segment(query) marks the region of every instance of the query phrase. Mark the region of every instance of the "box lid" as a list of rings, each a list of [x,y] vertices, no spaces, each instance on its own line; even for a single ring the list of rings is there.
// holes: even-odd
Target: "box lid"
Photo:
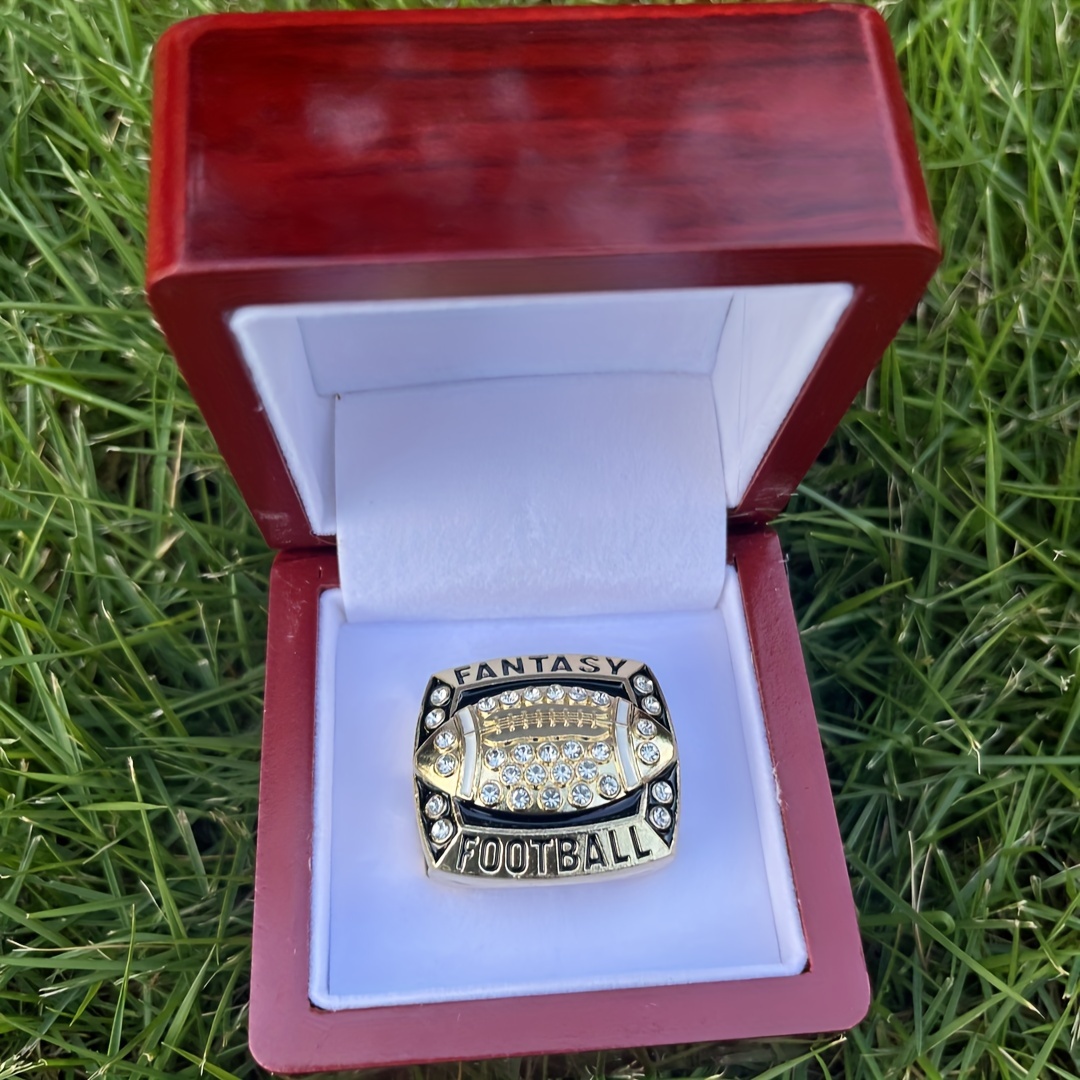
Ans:
[[[334,516],[318,489],[320,463],[296,465],[332,452],[332,442],[311,437],[312,420],[290,428],[292,401],[333,399],[341,387],[319,374],[332,369],[348,391],[428,380],[547,373],[538,353],[574,357],[591,350],[601,371],[641,370],[649,354],[668,350],[691,371],[704,353],[736,349],[727,439],[757,441],[728,481],[731,522],[762,522],[780,511],[925,286],[940,256],[888,33],[872,9],[845,5],[533,9],[210,16],[179,24],[163,37],[157,54],[148,279],[151,306],[268,543],[285,548],[334,540]],[[271,395],[250,354],[261,349],[272,368],[293,341],[320,358],[297,375],[291,359]],[[425,357],[437,344],[479,345],[460,369]],[[370,356],[362,379],[338,353],[362,333]]]

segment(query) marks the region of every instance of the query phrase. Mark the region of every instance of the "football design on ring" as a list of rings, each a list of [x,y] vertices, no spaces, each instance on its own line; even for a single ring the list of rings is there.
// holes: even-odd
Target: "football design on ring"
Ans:
[[[420,710],[414,749],[414,775],[417,815],[428,870],[483,880],[560,880],[633,869],[669,857],[674,851],[679,799],[677,747],[665,699],[653,673],[642,662],[600,655],[553,654],[507,657],[464,665],[437,673],[429,681]]]

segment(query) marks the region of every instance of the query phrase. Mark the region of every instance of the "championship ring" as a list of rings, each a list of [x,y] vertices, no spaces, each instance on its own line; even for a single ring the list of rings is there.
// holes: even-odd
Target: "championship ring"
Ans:
[[[561,655],[514,656],[468,664],[437,673],[430,679],[421,705],[414,750],[414,786],[421,839],[428,870],[475,879],[533,881],[568,879],[628,870],[669,857],[674,849],[679,802],[679,776],[676,743],[665,700],[653,674],[642,662],[605,656]]]

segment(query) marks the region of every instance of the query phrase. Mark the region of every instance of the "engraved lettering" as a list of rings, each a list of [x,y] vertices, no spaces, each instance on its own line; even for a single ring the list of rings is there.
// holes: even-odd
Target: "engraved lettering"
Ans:
[[[555,844],[555,838],[550,836],[543,838],[530,838],[529,843],[536,852],[537,872],[538,876],[546,876],[548,871],[547,848]]]
[[[588,870],[594,866],[606,867],[606,862],[603,850],[595,833],[589,833],[586,841],[585,864],[585,869]]]
[[[487,679],[493,679],[497,677],[493,669],[486,663],[481,663],[478,667],[475,681],[479,681]]]
[[[617,865],[626,863],[631,861],[631,856],[623,854],[619,848],[617,835],[614,829],[608,831],[609,840],[613,862]]]
[[[468,679],[471,670],[471,666],[465,666],[454,669],[454,674],[457,680],[459,686],[464,685]]]
[[[503,659],[501,663],[502,674],[505,678],[512,671],[519,675],[524,674],[524,659],[520,657],[512,659]]]
[[[505,863],[507,871],[514,876],[519,876],[525,872],[528,866],[528,854],[525,842],[522,838],[514,838],[507,841],[505,848]]]
[[[562,671],[570,673],[572,670],[566,657],[561,655],[557,656],[551,668],[551,673]]]
[[[479,866],[482,872],[491,875],[497,873],[502,861],[502,848],[501,839],[494,837],[486,837],[480,847],[479,856]]]
[[[587,673],[598,673],[600,669],[598,658],[590,656],[584,656],[580,658],[579,666],[581,671]]]
[[[639,860],[646,858],[651,855],[651,849],[647,848],[642,848],[639,836],[638,836],[636,824],[630,826],[630,834],[635,853]]]
[[[474,856],[479,843],[479,837],[474,834],[465,834],[461,843],[458,854],[457,868],[459,872],[463,871],[468,861]]]
[[[622,666],[624,666],[627,661],[624,659],[617,662],[612,658],[606,656],[606,660],[610,668],[612,675],[617,675]]]
[[[562,837],[557,840],[558,854],[557,864],[559,873],[572,873],[578,870],[580,866],[580,861],[578,849],[578,842],[576,837]]]
[[[528,659],[534,661],[536,673],[543,673],[543,661],[547,659],[547,654],[537,656],[529,656]]]

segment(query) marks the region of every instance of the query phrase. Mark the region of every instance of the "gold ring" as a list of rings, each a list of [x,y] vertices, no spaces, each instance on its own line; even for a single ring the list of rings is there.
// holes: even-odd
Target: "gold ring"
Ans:
[[[642,662],[599,655],[552,654],[503,657],[440,671],[430,679],[421,706],[414,748],[414,784],[418,822],[428,871],[476,879],[532,881],[570,879],[633,869],[673,855],[679,804],[679,774],[676,742],[665,699],[653,672]]]

